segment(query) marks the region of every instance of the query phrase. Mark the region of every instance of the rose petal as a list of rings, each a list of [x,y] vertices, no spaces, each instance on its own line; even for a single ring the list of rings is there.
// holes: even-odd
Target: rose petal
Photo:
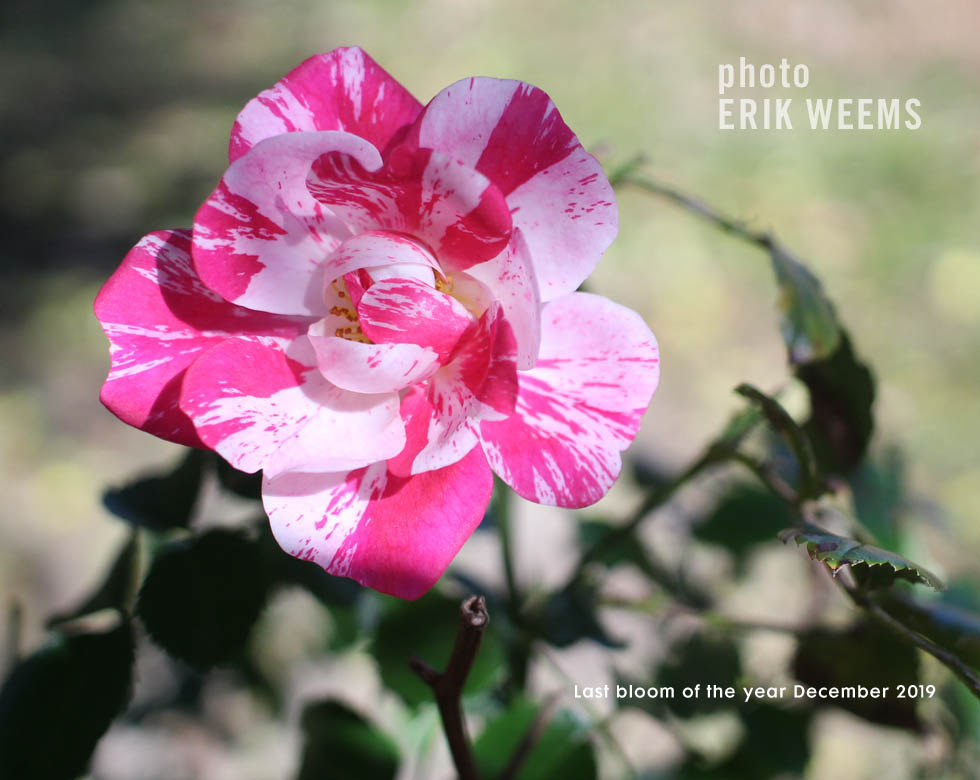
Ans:
[[[484,450],[493,470],[520,495],[539,503],[579,508],[595,502],[606,493],[621,469],[620,453],[634,438],[660,375],[657,343],[642,319],[636,313],[598,296],[576,292],[548,304],[543,309],[541,354],[535,368],[519,375],[520,388],[515,414],[506,420],[483,422],[479,428]]]
[[[430,348],[439,356],[439,361],[445,363],[462,336],[476,321],[462,303],[416,279],[391,278],[376,282],[366,290],[357,305],[360,325],[366,336],[376,343],[408,343]]]
[[[463,269],[496,256],[507,244],[511,230],[511,213],[499,190],[483,175],[460,163],[451,154],[439,154],[426,149],[403,150],[387,161],[380,170],[342,153],[327,153],[316,160],[308,177],[308,188],[314,198],[342,219],[354,234],[376,229],[406,233],[423,241],[433,249],[443,267],[449,269]]]
[[[457,82],[436,95],[419,116],[402,143],[409,148],[429,148],[449,155],[485,175],[504,194],[515,228],[521,228],[530,249],[542,300],[551,300],[575,290],[590,274],[616,235],[618,224],[615,196],[598,162],[585,151],[544,91],[523,82],[489,78],[471,78]]]
[[[263,480],[263,500],[275,537],[285,551],[298,558],[315,561],[331,574],[350,577],[368,587],[406,599],[417,599],[435,583],[484,516],[492,490],[492,474],[480,449],[476,448],[452,465],[405,479],[386,472],[384,463],[348,473],[318,474],[288,472]]]
[[[232,162],[263,139],[297,131],[337,130],[348,132],[365,139],[379,149],[383,149],[398,129],[414,120],[422,105],[402,86],[361,49],[350,46],[309,58],[269,89],[264,91],[248,103],[236,119],[229,142],[229,158]]]
[[[311,364],[316,362],[310,346],[297,340],[289,356],[278,350],[244,342],[226,341],[203,354],[186,372],[180,400],[181,409],[192,419],[203,442],[241,471],[253,472],[264,468],[270,475],[286,469],[311,468],[321,472],[357,468],[392,456],[404,448],[404,429],[398,414],[398,394],[370,395],[351,393],[329,384]]]
[[[179,409],[178,398],[185,369],[204,351],[229,338],[285,346],[305,330],[307,320],[255,312],[233,305],[205,287],[195,271],[190,254],[190,231],[157,231],[142,238],[99,292],[93,308],[110,342],[111,369],[101,392],[102,403],[125,422],[167,440],[191,446],[203,446],[189,418]]]
[[[311,330],[309,337],[317,356],[317,364],[323,376],[330,382],[340,388],[359,393],[392,393],[426,379],[440,367],[439,357],[433,350],[413,344],[370,344],[318,333],[320,329],[315,325]]]
[[[264,140],[230,165],[217,188],[196,213],[192,251],[198,272],[206,285],[227,299],[249,308],[279,313],[322,316],[325,310],[322,295],[324,262],[350,233],[343,222],[310,197],[305,182],[312,161],[327,151],[341,150],[348,159],[357,159],[362,166],[379,167],[380,153],[366,141],[348,133],[326,131],[290,133]]]

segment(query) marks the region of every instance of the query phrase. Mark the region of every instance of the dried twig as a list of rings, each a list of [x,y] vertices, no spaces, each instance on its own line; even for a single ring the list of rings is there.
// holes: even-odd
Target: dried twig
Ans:
[[[439,672],[417,657],[412,657],[409,661],[410,666],[422,680],[432,688],[440,714],[449,746],[460,780],[478,780],[478,775],[462,711],[461,700],[465,683],[479,649],[484,632],[489,622],[489,617],[483,596],[471,596],[463,601],[460,608],[460,619],[453,650],[444,672]]]

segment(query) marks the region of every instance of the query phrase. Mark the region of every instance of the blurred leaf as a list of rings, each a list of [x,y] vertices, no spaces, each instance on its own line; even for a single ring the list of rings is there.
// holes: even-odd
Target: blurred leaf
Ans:
[[[844,630],[816,629],[800,636],[792,667],[794,677],[808,687],[842,687],[846,686],[889,687],[887,695],[880,698],[843,697],[835,699],[808,699],[814,706],[837,706],[872,722],[916,730],[919,725],[915,698],[897,698],[896,685],[915,685],[919,679],[919,659],[915,648],[897,640],[889,633],[870,623],[861,623]]]
[[[706,767],[694,756],[684,767],[679,777],[694,780],[767,780],[771,778],[801,777],[809,758],[808,732],[812,718],[811,712],[805,709],[787,709],[764,701],[739,711],[745,727],[744,737],[733,754],[718,765]]]
[[[77,606],[65,612],[51,616],[46,623],[49,628],[62,623],[109,608],[114,608],[125,614],[130,610],[132,599],[136,591],[139,562],[139,551],[138,538],[135,533],[131,533],[130,537],[120,549],[102,583]]]
[[[780,328],[792,364],[799,365],[829,357],[837,348],[840,340],[840,330],[833,307],[825,295],[819,280],[802,264],[770,241],[768,245],[773,268],[780,291],[779,306],[782,314]]]
[[[926,601],[912,598],[904,594],[888,594],[887,598],[881,600],[882,606],[892,615],[899,618],[905,625],[958,655],[962,660],[980,670],[980,612],[951,603],[945,599]]]
[[[769,492],[751,485],[737,484],[723,496],[704,519],[694,526],[693,533],[700,541],[721,546],[736,556],[737,565],[741,566],[744,553],[756,545],[777,540],[779,531],[794,521],[795,517],[792,509],[784,502]]]
[[[848,334],[842,328],[839,344],[834,352],[822,359],[810,361],[796,367],[796,375],[806,386],[809,393],[811,413],[803,428],[813,445],[816,457],[825,472],[846,473],[854,469],[863,459],[873,432],[874,425],[872,409],[875,396],[875,383],[872,373],[867,365],[856,358]]]
[[[648,459],[634,458],[631,462],[631,473],[634,481],[641,487],[654,489],[661,488],[669,484],[672,478],[671,474],[663,468],[660,464]]]
[[[291,556],[280,548],[273,535],[268,519],[264,516],[259,519],[257,537],[255,541],[256,548],[262,559],[263,566],[271,580],[277,584],[298,586],[307,590],[323,604],[328,607],[353,605],[366,590],[352,579],[330,575],[318,564]]]
[[[799,491],[802,498],[815,498],[826,490],[808,437],[792,417],[777,400],[747,383],[743,383],[736,387],[735,392],[757,404],[770,424],[783,438],[792,450],[796,458],[800,473],[801,483]]]
[[[901,548],[903,541],[903,529],[899,519],[906,506],[905,477],[905,462],[900,450],[891,446],[880,455],[864,461],[850,477],[850,483],[856,515],[886,549]]]
[[[742,441],[763,419],[762,409],[755,405],[750,405],[732,415],[719,437],[712,446],[712,449],[726,453],[734,451],[740,445]]]
[[[105,632],[59,635],[55,643],[40,650],[15,666],[0,692],[0,777],[15,780],[34,778],[46,780],[71,780],[85,773],[96,744],[129,699],[134,655],[132,630],[128,621],[122,620],[117,626]]]
[[[835,573],[842,565],[848,565],[860,583],[866,587],[877,588],[889,586],[898,578],[914,583],[923,583],[937,590],[946,588],[940,579],[923,567],[897,554],[873,546],[825,532],[809,532],[796,529],[787,529],[780,534],[784,542],[791,540],[804,546],[811,559],[823,562]]]
[[[588,739],[587,730],[567,711],[559,711],[551,719],[532,750],[521,763],[516,776],[518,780],[549,780],[554,777],[566,780],[591,780],[597,776],[597,767],[593,748]],[[507,766],[540,711],[540,706],[521,697],[513,701],[504,712],[489,722],[473,745],[474,755],[480,776],[486,778],[498,777]]]
[[[261,500],[262,472],[248,473],[237,470],[221,457],[215,454],[213,458],[217,477],[222,487],[243,498],[253,500]]]
[[[396,776],[400,759],[397,745],[389,736],[342,703],[330,700],[310,704],[304,709],[302,720],[305,742],[297,780],[388,780]]]
[[[443,670],[449,658],[458,628],[460,607],[458,600],[448,598],[435,591],[431,591],[417,601],[405,601],[391,597],[379,597],[385,608],[378,622],[373,648],[384,683],[412,706],[433,700],[432,691],[408,666],[409,656],[415,655],[436,669]],[[466,684],[466,693],[470,694],[487,688],[497,682],[503,663],[503,652],[494,628],[492,614],[490,630],[486,631]]]
[[[167,545],[157,555],[139,593],[137,612],[153,639],[173,656],[202,669],[228,661],[242,650],[268,596],[271,583],[257,544],[238,531],[213,530],[196,537]]]
[[[599,621],[597,613],[596,587],[585,583],[578,579],[573,579],[568,585],[550,595],[532,621],[537,634],[543,640],[556,647],[566,647],[582,639],[590,639],[606,647],[613,648],[623,648],[623,643],[609,635]]]
[[[188,527],[196,504],[209,454],[201,450],[189,449],[178,465],[169,473],[142,477],[122,487],[107,490],[103,496],[103,503],[109,511],[131,524],[156,531]]]
[[[655,680],[655,687],[672,686],[675,694],[673,698],[651,699],[633,699],[634,703],[656,715],[659,707],[664,706],[681,718],[732,707],[733,700],[722,698],[709,698],[703,695],[703,690],[712,684],[724,688],[735,687],[741,674],[741,665],[737,649],[729,636],[717,632],[699,631],[693,633],[671,649],[670,657],[660,668]],[[687,699],[682,697],[681,692],[685,687],[701,683],[702,697]]]

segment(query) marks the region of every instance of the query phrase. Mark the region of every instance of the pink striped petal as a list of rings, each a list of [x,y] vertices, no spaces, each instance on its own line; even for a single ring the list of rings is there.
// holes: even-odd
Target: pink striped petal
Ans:
[[[204,353],[186,372],[180,400],[181,409],[192,419],[203,442],[239,469],[250,473],[264,468],[270,475],[283,470],[305,468],[322,472],[355,468],[393,456],[404,447],[404,427],[398,415],[398,395],[363,395],[342,390],[328,383],[315,368],[312,349],[301,341],[294,342],[291,354],[252,343],[227,341]]]
[[[369,231],[352,236],[343,242],[327,260],[324,267],[324,277],[328,285],[334,280],[359,269],[369,269],[375,281],[393,274],[379,273],[393,267],[400,271],[418,266],[430,269],[427,278],[433,279],[432,270],[440,271],[439,266],[432,254],[423,246],[406,235],[382,231]]]
[[[541,305],[533,264],[522,231],[516,228],[507,249],[494,259],[469,268],[466,273],[483,284],[489,291],[492,298],[500,302],[505,317],[513,329],[517,345],[517,368],[523,370],[533,367],[537,361],[541,335],[540,313]]]
[[[514,411],[517,395],[516,346],[511,328],[502,315],[499,305],[494,304],[462,338],[460,347],[451,362],[433,376],[425,387],[416,387],[401,400],[401,415],[405,422],[406,446],[396,457],[389,460],[389,471],[400,476],[407,476],[445,467],[463,457],[477,442],[480,422],[486,420],[501,420]]]
[[[353,234],[378,229],[402,232],[420,239],[433,248],[441,264],[448,269],[463,269],[496,256],[507,244],[511,230],[511,213],[501,193],[485,176],[458,162],[451,153],[438,154],[426,149],[399,148],[381,169],[364,165],[361,161],[340,153],[325,153],[313,165],[308,178],[308,188],[313,197],[346,222]]]
[[[193,255],[198,271],[206,285],[227,299],[249,308],[277,313],[321,316],[325,313],[322,295],[324,262],[350,233],[344,223],[311,198],[305,183],[311,162],[327,151],[341,151],[347,159],[357,159],[362,166],[379,167],[380,153],[367,142],[345,132],[295,132],[265,139],[230,165],[214,193],[206,200],[194,218]]]
[[[309,336],[317,357],[317,363],[321,373],[328,381],[340,388],[359,393],[392,393],[428,378],[440,367],[439,357],[433,350],[413,344],[369,344],[319,333],[318,323],[312,327]]]
[[[370,588],[406,599],[417,599],[434,585],[485,514],[492,490],[492,474],[480,449],[475,448],[459,461],[444,468],[404,479],[386,472],[384,463],[341,474],[284,473],[264,480],[263,501],[278,542],[286,552],[298,558],[315,561],[331,574],[349,577]]]
[[[398,129],[414,120],[422,105],[403,87],[360,48],[338,48],[309,58],[272,87],[250,101],[236,119],[229,142],[229,160],[234,161],[263,139],[297,131],[338,130],[348,132],[365,139],[379,149],[383,149]]]
[[[205,287],[195,271],[190,254],[190,231],[158,231],[145,236],[129,253],[98,294],[93,308],[110,342],[111,369],[101,392],[102,402],[123,421],[165,439],[190,446],[203,446],[189,418],[179,409],[178,400],[185,369],[204,351],[230,338],[284,347],[306,329],[307,320],[255,312],[233,305]]]
[[[450,155],[488,177],[505,197],[515,226],[523,231],[532,255],[542,300],[548,301],[575,290],[589,275],[619,230],[615,196],[598,162],[585,151],[544,91],[522,82],[487,78],[473,78],[454,83],[431,100],[408,133],[404,143],[410,148],[430,148]]]
[[[506,420],[482,422],[480,432],[484,450],[493,470],[520,495],[539,503],[578,508],[595,502],[605,494],[621,470],[621,453],[634,438],[659,378],[658,344],[642,319],[635,313],[596,295],[575,293],[547,304],[543,310],[541,351],[536,368],[519,374],[520,390],[515,414]]]
[[[365,335],[377,344],[405,343],[428,347],[438,355],[440,362],[446,362],[461,337],[476,321],[462,303],[416,279],[389,278],[375,283],[366,290],[357,305],[360,324]]]

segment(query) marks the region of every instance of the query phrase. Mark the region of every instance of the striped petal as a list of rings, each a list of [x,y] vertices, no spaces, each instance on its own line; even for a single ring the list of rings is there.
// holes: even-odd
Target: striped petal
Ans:
[[[288,472],[263,479],[263,501],[276,538],[286,553],[302,559],[314,561],[331,574],[349,577],[368,587],[406,599],[416,599],[433,586],[484,516],[492,490],[492,474],[478,446],[452,465],[406,479],[389,473],[382,462],[353,472],[322,474]]]
[[[357,47],[338,49],[309,58],[273,86],[249,102],[238,116],[232,130],[229,146],[229,160],[234,161],[263,139],[286,133],[301,131],[336,130],[348,132],[365,139],[382,150],[399,128],[413,121],[421,109],[421,104],[369,56]]]
[[[576,508],[594,503],[606,493],[621,469],[621,452],[632,442],[659,378],[658,348],[653,335],[638,314],[598,296],[575,292],[543,307],[542,344],[536,368],[519,374],[520,387],[515,413],[505,420],[483,422],[479,428],[484,450],[493,470],[520,495],[538,503]]]
[[[618,220],[615,196],[597,160],[587,153],[563,120],[550,98],[542,90],[522,82],[481,77],[462,80],[443,90],[428,104],[407,134],[404,144],[410,148],[429,148],[446,154],[485,175],[504,196],[512,215],[514,227],[523,230],[531,254],[542,300],[548,301],[575,290],[589,275],[618,232]]]
[[[425,149],[400,148],[381,168],[366,166],[358,159],[341,153],[327,153],[315,161],[308,177],[308,188],[314,198],[344,221],[353,234],[373,230],[387,230],[406,233],[423,241],[434,250],[441,264],[448,269],[463,269],[496,256],[507,245],[511,230],[511,213],[501,193],[485,176],[458,162],[452,154],[441,154]]]
[[[445,363],[462,336],[476,321],[462,303],[416,279],[389,278],[375,283],[366,290],[357,305],[360,325],[366,336],[377,344],[408,343],[431,349],[438,355],[440,362]]]
[[[380,166],[379,152],[365,140],[340,131],[289,133],[264,140],[230,165],[218,186],[195,215],[192,254],[198,271],[206,285],[227,299],[247,308],[278,313],[323,316],[324,262],[351,233],[343,222],[310,197],[305,182],[311,163],[326,151],[337,151],[367,167]]]
[[[315,368],[315,357],[306,339],[295,341],[289,355],[257,344],[227,341],[204,353],[186,372],[180,400],[181,409],[192,419],[204,444],[242,471],[253,472],[263,468],[270,475],[284,470],[304,468],[321,472],[357,468],[392,456],[404,448],[404,427],[398,415],[398,394],[369,395],[347,392],[328,383]]]
[[[205,351],[229,338],[284,347],[304,331],[308,321],[250,311],[229,303],[207,288],[197,275],[190,254],[190,231],[156,231],[144,237],[129,253],[98,294],[93,308],[110,342],[111,369],[101,392],[102,403],[123,421],[162,438],[190,446],[204,446],[189,419],[179,408],[178,399],[186,368]]]

